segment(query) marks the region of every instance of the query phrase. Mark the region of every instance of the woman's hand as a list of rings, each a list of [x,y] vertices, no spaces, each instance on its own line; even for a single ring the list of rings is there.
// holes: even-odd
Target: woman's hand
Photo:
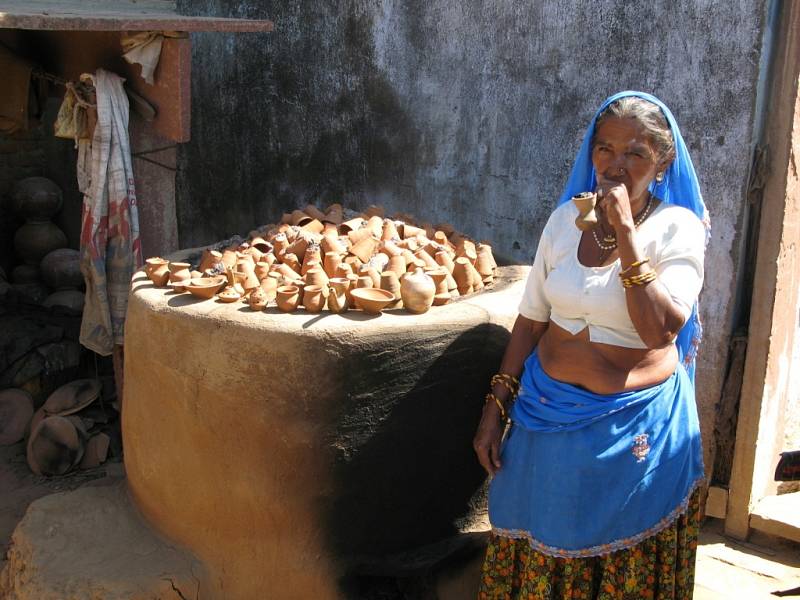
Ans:
[[[473,443],[473,447],[480,463],[489,475],[493,475],[501,468],[500,455],[500,445],[504,429],[499,413],[498,407],[493,403],[486,403],[483,412]]]
[[[630,231],[635,229],[634,219],[632,213],[630,200],[626,186],[624,184],[603,178],[598,175],[598,194],[600,198],[598,205],[605,216],[610,226],[618,233],[625,231]]]

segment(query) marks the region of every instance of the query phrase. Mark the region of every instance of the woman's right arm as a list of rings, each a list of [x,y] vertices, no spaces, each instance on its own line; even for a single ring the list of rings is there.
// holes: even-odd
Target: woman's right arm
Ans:
[[[511,336],[503,357],[499,372],[519,378],[525,361],[531,353],[548,327],[548,323],[532,320],[519,314],[512,329]],[[484,403],[482,416],[473,443],[479,462],[490,475],[494,475],[501,466],[499,453],[501,440],[505,424],[502,420],[499,406],[493,401]],[[500,383],[496,383],[491,391],[503,404],[507,413],[510,406],[510,391]]]

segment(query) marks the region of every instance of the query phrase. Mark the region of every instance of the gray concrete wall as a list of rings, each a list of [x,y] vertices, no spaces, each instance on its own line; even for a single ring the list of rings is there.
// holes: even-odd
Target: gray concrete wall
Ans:
[[[524,263],[531,260],[543,225],[565,181],[588,120],[603,98],[620,89],[635,88],[655,93],[673,109],[691,149],[712,217],[713,235],[707,256],[707,279],[702,299],[707,334],[700,363],[700,409],[708,450],[724,364],[741,230],[766,1],[659,0],[643,4],[615,0],[575,3],[564,0],[491,2],[477,0],[293,2],[225,0],[178,0],[183,13],[274,19],[273,34],[199,34],[193,36],[193,140],[179,150],[177,214],[182,247],[209,242],[275,219],[286,208],[312,200],[344,202],[355,207],[377,202],[431,221],[449,221],[472,236],[494,240],[497,251]]]

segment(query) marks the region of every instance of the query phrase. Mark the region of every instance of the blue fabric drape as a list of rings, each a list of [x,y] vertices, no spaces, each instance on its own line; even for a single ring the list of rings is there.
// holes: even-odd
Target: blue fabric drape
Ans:
[[[708,233],[710,226],[707,210],[703,200],[695,170],[690,155],[674,117],[669,109],[656,97],[646,93],[637,91],[624,91],[613,95],[606,99],[597,111],[588,128],[574,163],[570,177],[558,202],[559,205],[570,200],[575,194],[596,189],[597,181],[591,158],[591,142],[598,116],[612,103],[621,98],[632,96],[640,97],[657,105],[663,113],[671,129],[675,144],[675,159],[666,171],[662,182],[653,181],[649,189],[654,196],[664,202],[681,206],[690,210],[702,220]],[[686,369],[691,381],[694,381],[695,359],[702,333],[697,303],[695,303],[690,318],[679,333],[676,342],[680,358]]]

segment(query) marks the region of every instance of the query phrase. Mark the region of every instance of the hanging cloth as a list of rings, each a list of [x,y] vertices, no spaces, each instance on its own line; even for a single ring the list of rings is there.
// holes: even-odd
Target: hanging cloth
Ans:
[[[125,318],[130,281],[135,270],[142,264],[137,207],[128,131],[129,105],[123,86],[124,79],[110,72],[99,70],[93,75],[83,75],[81,79],[94,83],[97,101],[97,121],[91,147],[91,182],[84,196],[81,237],[81,267],[86,283],[86,300],[81,327],[80,343],[101,355],[111,355],[114,346],[123,344]]]

